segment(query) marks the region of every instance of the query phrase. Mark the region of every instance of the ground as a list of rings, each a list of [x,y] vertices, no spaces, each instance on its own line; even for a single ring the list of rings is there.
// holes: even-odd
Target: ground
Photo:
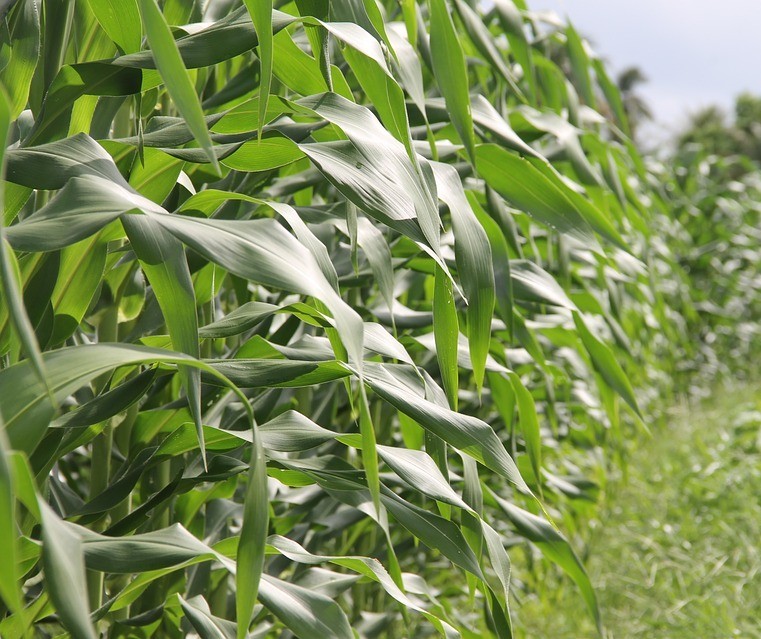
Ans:
[[[590,522],[584,534],[587,538],[586,563],[600,600],[607,639],[696,639],[761,638],[761,391],[753,386],[717,390],[710,398],[676,407],[669,412],[667,422],[638,446],[629,459],[628,478],[616,481],[608,488],[598,520]],[[567,586],[553,602],[528,599],[517,606],[517,636],[535,639],[584,639],[598,636],[586,618],[580,597]]]

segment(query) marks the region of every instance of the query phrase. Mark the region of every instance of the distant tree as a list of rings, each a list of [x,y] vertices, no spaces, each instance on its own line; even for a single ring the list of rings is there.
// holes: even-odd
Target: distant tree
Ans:
[[[636,134],[637,129],[642,122],[652,119],[653,115],[649,106],[642,96],[638,92],[639,87],[648,81],[647,77],[639,67],[635,66],[630,66],[625,69],[618,75],[617,83],[621,96],[624,108],[627,114],[631,131],[634,138]]]
[[[737,97],[735,107],[735,124],[740,129],[748,132],[758,137],[761,137],[761,97],[745,92]]]
[[[744,154],[761,163],[761,97],[746,92],[742,94],[736,99],[735,108],[735,126],[742,137],[741,141],[744,148]]]
[[[714,105],[703,108],[690,115],[687,125],[677,139],[677,148],[684,151],[689,147],[697,146],[707,153],[726,157],[734,155],[744,155],[757,162],[761,162],[761,97],[746,93],[737,96],[732,120],[720,107]]]
[[[727,115],[720,107],[713,105],[698,110],[688,115],[688,125],[678,138],[678,147],[682,149],[689,146],[698,146],[709,153],[723,156],[727,156],[737,152],[738,141],[734,136],[734,131],[728,123]]]

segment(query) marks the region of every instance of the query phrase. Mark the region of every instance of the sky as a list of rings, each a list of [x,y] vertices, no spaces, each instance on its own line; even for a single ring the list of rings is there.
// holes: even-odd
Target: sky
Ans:
[[[607,60],[613,74],[631,65],[638,65],[650,80],[639,90],[654,112],[657,122],[645,132],[651,140],[665,139],[686,120],[686,114],[708,105],[717,104],[730,112],[736,95],[744,91],[761,94],[761,0],[529,0],[530,10],[553,10],[561,16],[570,18],[577,30],[589,39],[595,51]]]

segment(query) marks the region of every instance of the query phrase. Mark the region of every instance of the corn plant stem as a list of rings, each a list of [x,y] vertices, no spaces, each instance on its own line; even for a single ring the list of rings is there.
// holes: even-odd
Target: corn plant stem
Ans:
[[[136,403],[127,409],[124,419],[113,431],[113,441],[117,446],[120,452],[126,457],[129,451],[130,438],[133,427],[139,411],[139,407]],[[118,522],[131,513],[132,505],[132,495],[130,494],[112,509],[109,514],[111,522]],[[116,592],[124,588],[129,582],[129,575],[120,575],[113,579],[112,589]],[[129,617],[130,611],[130,605],[112,613],[115,619],[125,619]]]
[[[113,440],[113,429],[109,419],[102,432],[93,440],[92,446],[90,476],[90,494],[91,498],[101,493],[108,487],[111,469],[111,452]],[[118,333],[118,306],[112,305],[105,312],[98,327],[98,341],[103,343],[116,341]],[[102,572],[96,571],[87,571],[88,598],[91,609],[97,609],[102,603],[104,577]],[[107,385],[110,375],[106,374],[97,378],[93,383],[96,394],[102,391]],[[96,528],[102,529],[107,521],[103,518],[97,523]]]

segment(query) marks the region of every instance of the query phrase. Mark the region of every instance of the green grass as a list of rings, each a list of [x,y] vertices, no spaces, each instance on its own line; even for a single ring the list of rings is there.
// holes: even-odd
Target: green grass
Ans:
[[[586,563],[599,595],[607,637],[619,639],[653,639],[761,637],[757,614],[761,604],[761,504],[758,499],[761,492],[761,393],[756,386],[720,390],[704,401],[676,407],[669,414],[668,423],[637,449],[629,461],[629,479],[609,484],[604,506],[587,531],[589,559]],[[580,600],[575,592],[548,587],[545,592],[558,595],[551,600],[526,599],[519,608],[521,636],[581,639],[596,636],[580,611]]]

